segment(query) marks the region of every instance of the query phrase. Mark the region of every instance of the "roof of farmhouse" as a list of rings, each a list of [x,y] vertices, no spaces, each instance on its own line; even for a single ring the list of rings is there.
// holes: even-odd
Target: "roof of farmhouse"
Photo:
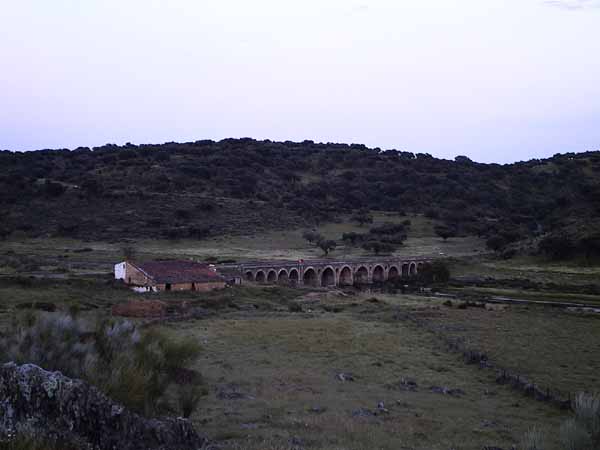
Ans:
[[[219,282],[225,280],[206,264],[182,260],[166,260],[164,261],[152,261],[140,263],[131,263],[137,268],[157,283],[178,283],[201,282]]]

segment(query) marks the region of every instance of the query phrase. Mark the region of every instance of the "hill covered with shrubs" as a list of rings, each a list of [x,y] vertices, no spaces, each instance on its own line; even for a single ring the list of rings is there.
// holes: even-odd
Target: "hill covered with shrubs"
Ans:
[[[559,257],[583,252],[593,256],[600,248],[600,152],[560,154],[548,159],[534,160],[507,165],[476,163],[461,155],[452,161],[435,158],[429,155],[334,143],[258,141],[246,138],[153,145],[106,145],[101,147],[27,152],[0,152],[0,237],[19,236],[61,236],[101,239],[118,239],[126,237],[171,238],[201,238],[229,233],[249,233],[268,228],[309,226],[366,210],[381,210],[425,214],[452,235],[477,235],[486,237],[491,248],[501,249],[513,242],[536,235],[553,239],[546,242],[548,253]]]

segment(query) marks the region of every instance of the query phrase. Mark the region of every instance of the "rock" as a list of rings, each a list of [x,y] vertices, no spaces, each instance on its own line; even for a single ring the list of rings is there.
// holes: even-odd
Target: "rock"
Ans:
[[[196,432],[189,421],[184,419],[147,419],[129,411],[119,404],[110,399],[96,388],[80,380],[65,377],[59,372],[48,372],[35,365],[27,364],[19,366],[13,363],[0,365],[0,440],[5,440],[17,435],[35,436],[51,443],[66,442],[76,447],[94,450],[135,450],[143,448],[157,450],[192,450],[206,445],[208,441]]]
[[[376,415],[374,412],[366,408],[360,408],[353,411],[352,414],[353,417],[372,417]]]
[[[413,392],[418,390],[417,382],[411,379],[401,378],[401,380],[395,383],[387,384],[386,387],[391,390],[409,391]]]
[[[377,406],[377,409],[378,413],[386,414],[389,413],[389,410],[385,408],[385,405],[383,401],[380,401]]]
[[[352,382],[355,381],[354,376],[350,373],[344,373],[342,372],[337,374],[336,378],[340,381],[344,382],[348,381]]]
[[[465,395],[465,391],[461,389],[455,388],[457,389],[446,388],[448,387],[431,386],[430,389],[432,392],[441,394],[445,395],[456,396],[460,396]]]
[[[241,392],[240,391],[238,386],[232,384],[228,384],[230,385],[223,386],[217,389],[217,393],[216,395],[218,399],[225,400],[233,400],[252,399],[252,397],[248,395]]]
[[[327,411],[327,408],[325,407],[318,406],[314,406],[310,408],[307,411],[315,414],[321,414]]]

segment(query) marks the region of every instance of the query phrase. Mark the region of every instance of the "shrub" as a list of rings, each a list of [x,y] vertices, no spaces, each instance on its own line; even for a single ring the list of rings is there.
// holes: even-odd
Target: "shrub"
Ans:
[[[362,245],[363,250],[371,251],[377,255],[381,253],[392,253],[396,250],[395,246],[389,243],[382,242],[378,241],[369,241]]]
[[[424,264],[418,275],[419,280],[426,284],[435,283],[445,283],[449,281],[450,277],[450,272],[447,265],[442,261],[436,261],[429,264]]]
[[[534,427],[534,428],[526,432],[521,441],[519,448],[521,450],[544,450],[543,439],[543,435],[538,429]]]
[[[314,231],[305,231],[302,236],[305,240],[312,244],[312,243],[316,243],[324,239],[318,232]]]
[[[574,417],[564,421],[560,427],[560,439],[565,450],[594,450],[600,448],[600,396],[586,393],[579,393],[575,398],[572,405],[574,412]],[[522,440],[520,448],[524,450],[542,449],[542,435],[535,429],[525,434]]]
[[[575,398],[573,407],[575,412],[576,420],[585,427],[585,428],[596,441],[600,440],[600,396],[583,393],[579,393]]]
[[[198,403],[197,397],[201,394],[200,383],[194,383],[194,395],[187,403],[176,399],[176,405],[171,404],[172,397],[167,393],[176,388],[175,381],[179,372],[198,356],[200,348],[192,338],[176,341],[156,330],[150,330],[143,333],[131,322],[124,320],[117,321],[111,320],[96,323],[62,314],[34,314],[28,313],[16,319],[8,333],[0,339],[0,362],[13,361],[19,364],[32,363],[40,366],[47,370],[58,370],[70,377],[83,379],[95,385],[109,396],[135,411],[150,416],[174,411],[179,407],[182,413],[189,415]]]
[[[352,220],[356,222],[361,226],[362,226],[368,223],[373,223],[373,218],[369,213],[365,211],[361,211],[352,217]]]
[[[591,437],[587,431],[574,419],[569,419],[560,426],[560,438],[565,450],[593,450]]]

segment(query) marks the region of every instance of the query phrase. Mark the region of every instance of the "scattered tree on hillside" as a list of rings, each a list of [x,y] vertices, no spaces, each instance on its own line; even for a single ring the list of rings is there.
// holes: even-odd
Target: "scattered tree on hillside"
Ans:
[[[121,247],[121,252],[126,261],[128,261],[133,260],[136,256],[137,252],[134,246],[132,245],[123,245],[125,246]]]
[[[325,255],[328,255],[330,251],[334,250],[335,249],[337,245],[335,241],[333,240],[328,240],[322,239],[317,242],[317,246],[323,251]]]
[[[360,234],[355,232],[350,232],[348,233],[344,233],[342,236],[342,241],[347,242],[354,246],[361,242],[363,239],[363,235]]]
[[[392,253],[397,249],[391,244],[378,241],[368,241],[362,245],[362,248],[368,251],[370,251],[378,255],[381,253]]]
[[[456,235],[456,230],[447,226],[443,225],[436,225],[434,228],[435,233],[445,241],[449,238],[457,236]]]
[[[506,240],[503,236],[499,235],[494,235],[487,239],[486,244],[487,247],[496,252],[502,250],[508,244]]]
[[[550,235],[543,238],[539,243],[538,247],[540,251],[553,260],[558,260],[565,259],[572,255],[575,251],[575,244],[567,235],[563,234],[557,235]]]
[[[363,210],[359,212],[352,217],[352,220],[356,222],[361,226],[363,226],[367,224],[373,223],[373,217],[368,212]]]
[[[305,231],[302,236],[307,241],[311,244],[317,243],[318,241],[323,240],[323,236],[318,233],[319,232],[313,231]]]

